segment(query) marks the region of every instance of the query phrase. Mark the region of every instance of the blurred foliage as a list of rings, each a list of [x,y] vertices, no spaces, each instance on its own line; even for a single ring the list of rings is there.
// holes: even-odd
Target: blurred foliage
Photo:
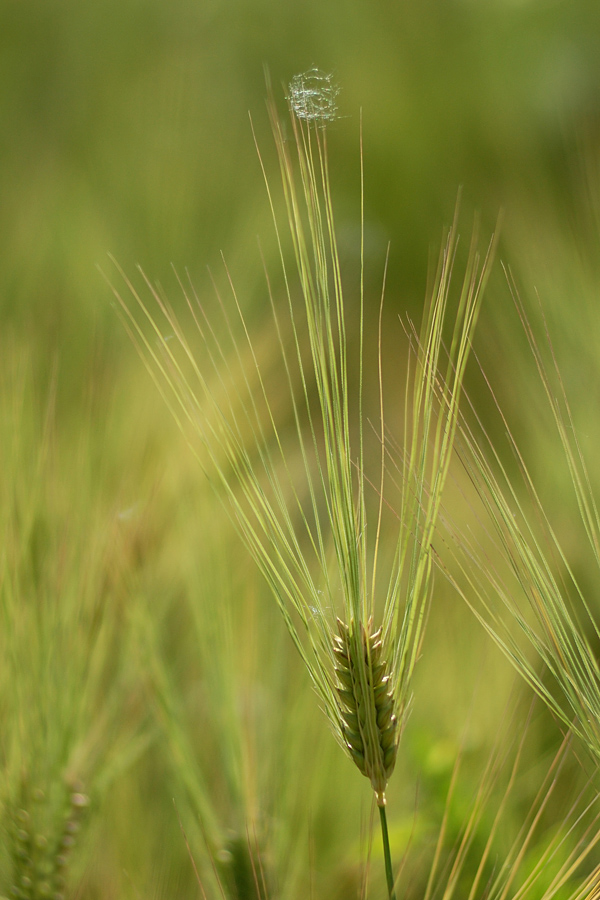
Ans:
[[[519,0],[340,3],[277,4],[269,0],[247,2],[130,0],[94,3],[5,0],[0,8],[0,112],[5,138],[0,149],[2,180],[2,316],[37,341],[40,352],[58,350],[73,372],[85,365],[95,341],[120,339],[101,283],[92,270],[112,251],[126,268],[141,262],[153,278],[167,279],[170,264],[188,268],[202,284],[205,265],[217,267],[222,249],[246,298],[265,302],[256,235],[269,247],[273,243],[264,192],[248,120],[251,110],[262,145],[271,145],[264,110],[265,64],[277,86],[312,64],[333,72],[341,87],[340,118],[330,136],[340,208],[338,225],[352,255],[358,226],[358,114],[363,109],[368,275],[378,283],[388,240],[392,243],[388,298],[399,309],[421,303],[428,251],[451,215],[458,185],[464,184],[467,206],[479,209],[489,224],[504,207],[506,243],[535,223],[534,245],[551,238],[554,220],[576,229],[582,226],[579,144],[587,141],[590,158],[595,159],[600,111],[600,12],[595,1]]]

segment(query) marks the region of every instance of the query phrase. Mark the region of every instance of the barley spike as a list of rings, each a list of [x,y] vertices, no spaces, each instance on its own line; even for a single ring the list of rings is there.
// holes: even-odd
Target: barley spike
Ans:
[[[395,713],[396,703],[393,695],[387,660],[382,658],[383,648],[381,628],[370,634],[371,622],[356,628],[352,619],[349,625],[338,619],[339,636],[334,636],[333,649],[335,660],[336,687],[343,732],[349,754],[363,775],[369,778],[376,794],[379,806],[385,804],[385,790],[395,765],[398,746],[398,720]]]

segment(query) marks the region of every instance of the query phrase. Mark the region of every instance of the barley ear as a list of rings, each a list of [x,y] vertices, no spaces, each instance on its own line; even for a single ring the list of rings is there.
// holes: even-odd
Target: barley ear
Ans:
[[[339,635],[334,636],[333,647],[340,713],[343,724],[343,734],[349,754],[363,775],[370,779],[379,806],[385,805],[385,790],[396,763],[399,735],[398,720],[388,664],[384,657],[380,629],[372,633],[372,618],[366,625],[356,623],[351,619],[347,625],[338,618]]]

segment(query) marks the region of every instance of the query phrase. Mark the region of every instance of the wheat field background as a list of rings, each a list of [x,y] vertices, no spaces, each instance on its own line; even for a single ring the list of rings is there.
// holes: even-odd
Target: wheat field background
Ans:
[[[326,132],[351,354],[358,346],[361,227],[361,121],[364,174],[364,397],[369,459],[378,466],[378,335],[381,290],[389,244],[381,345],[390,477],[394,476],[394,445],[403,428],[408,318],[418,324],[441,242],[462,189],[457,267],[465,262],[475,213],[484,246],[502,215],[499,240],[465,379],[468,402],[476,410],[532,519],[538,516],[505,430],[515,437],[565,558],[550,550],[559,582],[572,570],[590,609],[571,597],[587,642],[597,656],[600,615],[595,560],[586,543],[568,464],[509,285],[514,284],[547,356],[549,333],[593,493],[598,487],[600,372],[600,7],[592,1],[520,0],[276,4],[270,0],[99,0],[94,4],[5,0],[0,5],[0,531],[0,895],[8,897],[346,898],[386,896],[383,860],[369,785],[338,750],[279,612],[220,501],[208,483],[132,343],[108,282],[124,289],[118,265],[146,299],[151,297],[137,265],[178,314],[186,311],[179,279],[193,286],[211,322],[232,306],[232,283],[285,436],[294,423],[265,276],[276,304],[286,301],[277,244],[254,135],[279,209],[278,164],[266,107],[266,70],[283,120],[289,80],[316,65],[340,87],[337,116]],[[447,578],[440,561],[413,687],[413,701],[388,789],[390,843],[401,897],[594,897],[597,773],[597,759],[576,735],[563,746],[568,729],[518,676]],[[497,544],[470,494],[471,482],[457,458],[448,477],[436,554],[441,560],[459,530],[480,539],[491,570],[501,563]],[[559,706],[563,695],[525,642],[523,651]],[[395,527],[394,492],[383,517],[382,547]],[[228,385],[243,384],[244,360],[230,360]],[[486,378],[506,417],[494,408]]]

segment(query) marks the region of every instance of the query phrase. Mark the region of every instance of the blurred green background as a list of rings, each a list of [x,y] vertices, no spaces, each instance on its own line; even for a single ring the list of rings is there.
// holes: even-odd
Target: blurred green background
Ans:
[[[189,272],[201,296],[213,294],[207,267],[223,282],[223,254],[244,307],[258,322],[268,305],[261,251],[270,273],[277,272],[276,244],[249,115],[270,177],[278,181],[266,109],[265,67],[282,110],[286,85],[294,75],[315,65],[334,76],[341,89],[338,120],[329,127],[328,138],[340,251],[352,294],[356,295],[360,217],[359,121],[363,115],[367,313],[376,319],[387,243],[391,246],[385,315],[419,315],[430,265],[462,185],[465,245],[476,210],[486,238],[503,212],[500,252],[479,328],[478,350],[508,412],[585,583],[585,562],[569,530],[568,477],[558,471],[525,344],[500,265],[504,261],[531,302],[539,289],[585,450],[594,454],[599,438],[600,366],[598,366],[600,261],[600,6],[596,0],[425,0],[277,3],[272,0],[2,0],[0,8],[0,296],[3,447],[7,450],[18,427],[28,451],[14,453],[25,487],[47,443],[42,423],[52,419],[52,466],[43,470],[49,497],[36,499],[49,534],[88,520],[95,533],[114,532],[118,553],[108,561],[122,605],[151,610],[157,632],[140,645],[139,672],[165,690],[156,716],[133,705],[151,747],[133,775],[114,776],[98,821],[82,889],[86,896],[195,896],[194,878],[171,798],[179,791],[191,805],[186,824],[197,855],[204,839],[194,814],[211,782],[213,807],[223,816],[209,836],[228,862],[244,833],[238,810],[260,808],[277,823],[270,846],[289,896],[308,896],[306,872],[312,871],[322,896],[356,896],[360,850],[359,810],[368,818],[369,792],[346,788],[356,773],[338,756],[275,614],[263,625],[272,603],[201,483],[202,479],[122,327],[100,269],[118,281],[108,253],[131,275],[138,264],[179,303],[173,268]],[[417,686],[417,700],[394,790],[393,844],[398,855],[412,833],[416,778],[423,778],[424,825],[412,835],[418,850],[422,833],[429,847],[468,710],[472,710],[472,753],[488,753],[511,691],[512,676],[448,589],[441,585]],[[260,740],[249,770],[220,785],[218,723],[197,722],[207,671],[214,672],[210,642],[199,652],[193,612],[207,584],[245,607],[231,632],[242,685],[257,677],[249,728],[296,752],[263,764]],[[522,796],[535,792],[536,772],[558,744],[554,726],[539,712]],[[291,703],[295,718],[278,737],[269,711]],[[319,772],[300,776],[306,743],[318,746]],[[390,337],[387,366],[394,394],[395,345]],[[12,467],[4,465],[4,496],[12,498]],[[249,642],[247,617],[258,616]],[[24,529],[21,540],[29,546],[34,532]],[[339,815],[325,801],[337,796]]]
[[[139,262],[153,279],[168,280],[171,263],[203,282],[206,265],[217,267],[223,250],[240,290],[261,303],[262,282],[256,240],[272,241],[265,195],[248,119],[251,112],[262,149],[268,154],[270,139],[265,112],[265,65],[269,68],[277,95],[294,74],[315,65],[334,75],[340,87],[340,117],[330,135],[340,231],[352,234],[358,227],[358,122],[363,109],[369,276],[378,281],[387,242],[391,241],[389,300],[400,308],[422,301],[429,250],[450,218],[459,184],[464,186],[466,207],[479,210],[488,226],[505,210],[505,235],[528,259],[560,229],[576,236],[591,223],[586,200],[586,167],[596,163],[600,92],[600,13],[597,3],[520,0],[373,3],[175,2],[5,2],[0,8],[2,235],[2,323],[42,352],[58,352],[73,373],[90,364],[90,346],[119,334],[106,301],[107,291],[93,269],[112,252],[127,270]]]

